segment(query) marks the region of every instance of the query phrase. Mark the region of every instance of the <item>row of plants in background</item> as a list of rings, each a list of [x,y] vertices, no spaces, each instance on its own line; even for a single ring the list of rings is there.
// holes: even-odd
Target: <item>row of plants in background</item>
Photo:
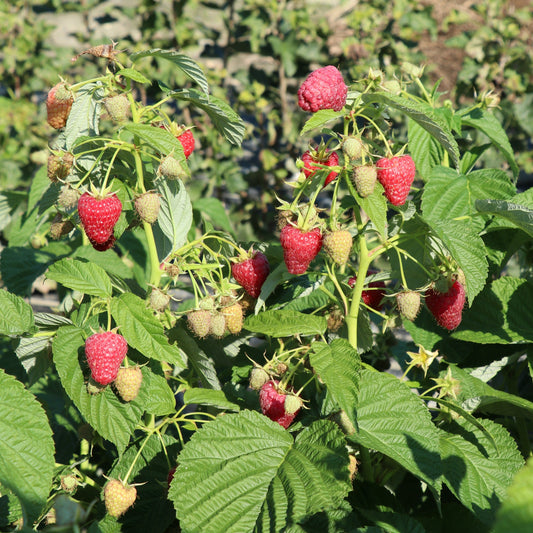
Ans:
[[[184,118],[198,112],[224,142],[238,147],[244,140],[245,124],[231,106],[213,92],[201,66],[181,51],[150,49],[125,54],[114,43],[95,46],[75,56],[77,64],[95,58],[104,69],[81,80],[60,79],[48,92],[45,116],[56,133],[51,139],[47,163],[33,177],[24,214],[3,231],[8,244],[2,252],[0,403],[3,409],[0,453],[1,528],[104,531],[164,531],[173,524],[185,531],[440,531],[442,522],[476,531],[529,531],[531,493],[521,490],[530,471],[532,402],[529,359],[531,283],[519,275],[506,275],[509,264],[529,248],[533,195],[515,189],[519,169],[505,131],[492,113],[486,96],[462,108],[441,104],[439,85],[425,86],[421,70],[408,63],[393,77],[373,67],[352,83],[333,64],[311,71],[294,91],[302,123],[299,156],[279,155],[299,172],[283,184],[291,193],[275,200],[277,228],[269,240],[243,240],[234,232],[239,219],[228,217],[219,201],[209,196],[190,201],[196,178],[192,161],[210,149],[196,146],[196,127]],[[23,298],[42,274],[57,283],[60,306],[51,312],[35,312]],[[167,61],[188,82],[178,86],[154,77],[151,60]],[[507,169],[481,167],[485,153],[496,147]],[[157,81],[162,96],[144,102],[136,97]],[[385,371],[392,358],[401,366],[401,379]],[[176,116],[174,101],[190,111]],[[475,143],[479,132],[491,142]]]
[[[4,2],[2,9],[2,93],[0,97],[5,135],[1,137],[1,179],[6,191],[0,227],[8,225],[10,212],[24,199],[14,191],[25,186],[46,157],[46,130],[43,126],[42,103],[49,87],[55,83],[57,71],[68,71],[74,80],[96,75],[98,66],[93,62],[68,64],[75,51],[50,45],[51,17],[42,17],[54,10],[59,16],[81,11],[83,24],[73,33],[84,45],[97,24],[129,19],[132,31],[121,38],[121,46],[131,52],[141,51],[148,42],[152,48],[179,49],[207,66],[206,77],[215,95],[228,100],[244,120],[248,134],[243,148],[221,142],[202,114],[177,101],[176,108],[195,127],[197,141],[204,149],[202,158],[194,158],[190,163],[198,179],[189,190],[192,200],[211,195],[223,200],[240,223],[235,229],[240,239],[267,239],[275,226],[274,195],[287,199],[286,179],[298,171],[292,163],[305,146],[298,134],[304,121],[297,109],[297,81],[319,65],[331,62],[342,65],[349,81],[366,77],[369,66],[393,77],[400,63],[428,64],[421,77],[425,86],[442,77],[446,94],[442,96],[460,106],[493,89],[493,105],[502,100],[494,114],[506,130],[525,179],[531,172],[531,60],[530,56],[531,16],[528,9],[500,0],[447,8],[419,2],[370,0],[358,3],[357,8],[331,9],[324,18],[321,4],[249,0],[224,4],[195,1],[183,3],[171,2],[164,6],[142,1],[136,8],[111,4],[99,20],[91,20],[91,14],[101,3],[43,2],[24,2]],[[188,80],[170,66],[155,59],[164,79],[181,86]],[[138,88],[142,101],[157,101],[159,87],[146,85]],[[484,156],[486,166],[499,166],[502,162],[497,150],[489,149]],[[402,126],[401,116],[393,114],[390,118]],[[481,133],[475,143],[484,144],[487,140]]]

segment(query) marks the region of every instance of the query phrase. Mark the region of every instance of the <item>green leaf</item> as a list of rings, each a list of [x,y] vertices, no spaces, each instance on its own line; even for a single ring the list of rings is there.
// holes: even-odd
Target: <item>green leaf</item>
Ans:
[[[471,304],[484,286],[488,271],[488,264],[485,254],[485,246],[483,241],[476,231],[466,221],[454,220],[432,220],[430,224],[431,229],[441,240],[464,272],[466,279],[466,291],[469,302]]]
[[[207,113],[216,129],[231,143],[237,146],[241,146],[244,136],[245,130],[245,126],[243,121],[237,113],[224,101],[212,95],[208,97],[200,92],[193,89],[183,89],[175,91],[170,91],[168,96],[181,100],[190,102]]]
[[[474,128],[480,131],[486,135],[497,149],[500,150],[506,160],[509,164],[515,177],[519,174],[519,168],[514,158],[514,153],[505,130],[498,119],[494,115],[489,112],[476,107],[475,109],[467,110],[459,113],[463,124]]]
[[[115,77],[119,80],[121,76],[122,77],[129,79],[142,84],[149,84],[152,82],[138,71],[132,68],[123,68],[116,73]]]
[[[70,289],[102,298],[109,298],[112,294],[111,280],[103,268],[98,265],[74,259],[66,258],[51,265],[48,270],[47,277],[57,282]]]
[[[357,352],[346,339],[335,339],[329,344],[322,342],[313,342],[310,354],[310,363],[320,378],[326,385],[330,394],[342,410],[346,412],[352,424],[356,425],[356,409],[359,390],[360,368],[360,358]]]
[[[533,458],[530,458],[525,465],[515,476],[511,484],[508,488],[502,506],[497,512],[493,533],[530,533],[533,522]]]
[[[129,478],[129,482],[140,483],[137,487],[137,498],[133,507],[117,523],[120,531],[143,531],[153,533],[167,531],[168,527],[175,518],[175,512],[167,494],[167,480],[169,471],[175,464],[175,460],[181,444],[176,439],[165,434],[148,433],[146,437],[147,441],[139,439],[129,447],[107,475],[111,478],[119,478],[123,480],[131,465],[132,469]]]
[[[455,167],[459,167],[460,154],[458,145],[446,121],[439,115],[435,111],[432,107],[427,104],[416,102],[406,98],[388,93],[369,93],[361,96],[365,103],[378,103],[392,107],[403,113],[418,124],[434,137],[446,150],[449,154]]]
[[[222,202],[218,198],[210,197],[204,197],[195,200],[193,206],[194,209],[201,213],[201,215],[208,218],[214,226],[222,229],[230,234],[234,234],[234,231],[226,210]]]
[[[148,367],[142,366],[143,380],[141,389],[139,393],[139,402],[144,408],[147,413],[159,416],[163,416],[175,412],[175,399],[174,394],[168,383],[167,379],[163,376],[153,371]]]
[[[22,298],[11,293],[6,290],[0,290],[0,334],[5,335],[22,335],[31,331],[34,326],[33,310],[29,304],[25,302]]]
[[[57,141],[59,147],[67,151],[71,151],[79,137],[86,136],[94,136],[99,134],[99,119],[100,115],[101,101],[104,95],[104,88],[101,82],[87,83],[77,91],[64,131],[60,135]]]
[[[208,530],[212,533],[241,533],[245,531],[281,531],[287,526],[321,510],[337,508],[350,489],[348,474],[348,457],[343,436],[334,423],[322,420],[315,422],[301,432],[295,441],[289,432],[259,413],[251,411],[243,411],[237,414],[229,414],[205,425],[193,435],[178,457],[179,465],[169,491],[169,497],[174,503],[182,528],[191,533]]]
[[[336,120],[344,116],[344,112],[338,112],[331,109],[324,109],[316,112],[312,114],[310,118],[306,121],[303,127],[300,132],[300,135],[303,135],[309,131],[322,127],[329,122],[333,120]]]
[[[160,209],[157,221],[153,227],[154,236],[158,253],[158,257],[161,262],[178,249],[187,241],[187,235],[193,221],[191,202],[186,189],[180,180],[173,181],[157,180],[156,189],[160,196]]]
[[[510,222],[515,226],[527,233],[531,237],[533,237],[533,210],[525,206],[503,200],[476,200],[475,207],[479,212],[492,214],[505,219]]]
[[[152,57],[169,61],[175,64],[182,72],[186,76],[192,81],[198,84],[202,90],[206,95],[209,94],[209,88],[207,80],[203,71],[199,65],[192,59],[188,56],[175,50],[153,49],[137,52],[130,55],[130,60],[134,63],[143,58],[148,57]]]
[[[88,380],[89,373],[84,352],[84,339],[82,330],[71,326],[65,326],[58,329],[56,337],[53,343],[53,358],[64,389],[87,422],[105,439],[115,444],[120,454],[124,451],[144,411],[136,400],[126,403],[121,401],[109,386],[98,394],[92,395],[88,393],[86,384]]]
[[[137,350],[147,358],[166,362],[181,370],[187,366],[182,354],[175,344],[171,345],[160,322],[148,307],[145,301],[131,293],[125,293],[111,300],[111,313],[119,328],[120,333],[124,336],[129,345]]]
[[[495,389],[479,379],[471,375],[466,371],[454,365],[450,365],[452,376],[456,379],[460,381],[460,390],[458,398],[464,408],[470,412],[480,411],[479,412],[500,414],[512,416],[523,416],[533,420],[533,402],[509,393]]]
[[[495,280],[484,289],[477,297],[470,310],[464,317],[457,331],[452,333],[453,338],[483,344],[506,344],[523,342],[527,340],[533,340],[533,327],[530,322],[529,317],[528,303],[533,296],[533,285],[525,280],[506,276]]]
[[[439,166],[434,168],[424,188],[422,199],[422,210],[424,219],[428,221],[450,220],[456,218],[470,216],[476,213],[477,200],[486,198],[499,199],[509,198],[515,194],[515,188],[510,182],[506,174],[502,171],[494,169],[485,169],[473,172],[467,175],[462,175],[451,169]],[[478,216],[478,222],[475,226],[477,230],[483,229],[484,221]]]
[[[196,404],[213,406],[219,409],[231,411],[239,411],[240,407],[233,402],[227,399],[226,395],[222,390],[218,390],[199,388],[193,388],[185,391],[183,400],[185,404]]]
[[[187,166],[182,144],[174,135],[162,128],[155,127],[150,125],[133,123],[126,123],[123,127],[132,134],[137,136],[143,141],[162,154],[170,154],[181,163],[184,168]]]
[[[383,187],[378,181],[372,194],[365,198],[363,198],[353,190],[351,191],[356,201],[362,209],[368,216],[383,239],[387,239],[387,212],[388,208],[387,204],[387,200],[383,193],[384,193]]]
[[[45,505],[51,489],[55,463],[54,454],[54,442],[46,413],[34,395],[24,388],[20,382],[0,369],[0,436],[0,484],[9,489],[18,497],[22,506],[25,525],[31,526]]]
[[[254,333],[258,333],[274,337],[286,337],[296,335],[319,335],[324,333],[327,328],[327,321],[325,317],[318,316],[301,313],[297,311],[282,309],[284,310],[269,310],[256,315],[249,316],[245,321],[244,328]]]
[[[186,356],[189,364],[195,371],[204,387],[212,389],[221,389],[216,369],[212,358],[207,355],[198,345],[196,341],[182,327],[175,327],[171,332],[171,338],[180,348]]]
[[[443,470],[444,482],[455,496],[483,522],[490,525],[493,521],[494,515],[514,475],[522,467],[523,461],[514,441],[507,431],[501,426],[489,420],[481,421],[496,443],[500,454],[495,452],[492,444],[484,432],[459,419],[440,427],[439,431]]]
[[[444,151],[442,147],[434,137],[425,129],[413,120],[409,119],[408,124],[408,134],[409,152],[415,163],[418,174],[425,183],[428,180],[433,168],[441,163],[443,159]]]
[[[393,459],[413,474],[427,483],[438,492],[440,491],[442,469],[438,444],[438,434],[425,405],[407,386],[392,375],[363,369],[361,373],[360,389],[358,399],[356,433],[349,435],[350,439],[368,448],[374,449]]]

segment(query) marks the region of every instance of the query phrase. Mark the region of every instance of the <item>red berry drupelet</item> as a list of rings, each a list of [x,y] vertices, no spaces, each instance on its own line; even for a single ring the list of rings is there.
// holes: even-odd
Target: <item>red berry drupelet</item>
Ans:
[[[301,85],[298,91],[298,105],[305,111],[315,112],[322,109],[332,109],[336,111],[340,111],[346,103],[347,94],[348,88],[341,73],[336,67],[331,65],[317,69],[312,72]]]
[[[82,195],[78,201],[78,213],[85,232],[93,245],[102,245],[111,247],[115,241],[110,242],[113,236],[113,229],[120,216],[122,209],[122,204],[119,198],[114,193],[101,198],[95,196],[87,192]]]
[[[88,365],[91,371],[91,375],[94,381],[101,385],[105,386],[114,381],[116,378],[121,365],[127,353],[128,347],[126,340],[118,333],[111,331],[96,333],[88,337],[85,342],[85,352]]]
[[[281,231],[280,240],[283,249],[284,259],[288,272],[292,274],[303,274],[308,268],[310,263],[317,255],[321,249],[322,245],[322,234],[320,228],[315,228],[307,232],[288,223]]]
[[[269,274],[270,268],[267,257],[261,252],[256,251],[251,253],[251,257],[239,262],[233,263],[231,268],[233,276],[237,283],[242,286],[247,293],[254,298],[258,298],[260,294],[262,286]]]
[[[308,178],[313,175],[316,171],[320,169],[320,165],[331,167],[338,166],[339,162],[339,158],[337,153],[333,151],[329,152],[325,149],[324,157],[320,158],[315,155],[312,150],[307,150],[301,157],[304,164],[303,171],[304,175]],[[332,170],[325,178],[324,187],[333,181],[337,177],[338,173]]]
[[[459,281],[454,281],[447,293],[442,293],[433,288],[429,289],[426,293],[425,298],[426,305],[440,326],[449,330],[453,330],[458,327],[462,320],[462,313],[466,299],[466,294],[463,286]]]
[[[177,138],[182,145],[185,156],[187,160],[194,150],[195,146],[195,140],[192,131],[189,129],[184,131],[184,132],[177,136]]]
[[[410,155],[404,155],[402,156],[396,156],[389,158],[382,158],[376,163],[377,171],[377,178],[384,188],[387,200],[392,204],[397,206],[405,204],[410,188],[415,176],[415,164]]]
[[[285,402],[287,395],[279,391],[278,388],[279,382],[276,380],[269,380],[260,389],[259,397],[261,409],[263,414],[272,420],[280,424],[285,429],[289,427],[298,413],[299,409],[293,412],[287,412],[285,406]]]

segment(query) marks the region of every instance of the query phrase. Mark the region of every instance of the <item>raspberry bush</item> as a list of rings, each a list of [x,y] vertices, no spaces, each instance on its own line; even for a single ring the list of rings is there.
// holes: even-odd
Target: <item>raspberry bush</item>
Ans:
[[[523,490],[533,414],[529,360],[533,287],[521,260],[532,234],[533,194],[516,190],[517,167],[506,134],[483,100],[459,110],[441,102],[438,86],[424,87],[418,70],[407,68],[392,80],[372,68],[366,77],[351,82],[330,65],[303,80],[299,96],[306,119],[301,135],[317,158],[299,157],[290,197],[277,199],[278,229],[268,242],[237,242],[218,199],[190,200],[194,179],[191,164],[207,147],[194,145],[194,130],[173,104],[202,113],[227,144],[239,145],[245,137],[244,124],[228,103],[212,95],[203,70],[187,54],[157,48],[126,54],[112,44],[85,50],[76,60],[96,56],[103,72],[78,83],[60,82],[71,103],[64,123],[51,133],[50,152],[56,160],[36,174],[28,194],[27,210],[6,234],[8,242],[1,255],[0,332],[3,336],[0,376],[0,492],[0,528],[90,531],[165,531],[175,526],[186,532],[442,531],[442,524],[463,524],[473,531],[509,531],[508,516],[532,494]],[[26,299],[35,281],[42,276],[57,283],[60,306],[48,312],[34,310]],[[181,73],[185,85],[172,88],[163,80],[155,80],[151,61],[166,61]],[[142,103],[138,88],[159,82],[160,100]],[[494,145],[502,156],[501,168],[486,168],[482,155]],[[397,374],[387,371],[393,361]]]

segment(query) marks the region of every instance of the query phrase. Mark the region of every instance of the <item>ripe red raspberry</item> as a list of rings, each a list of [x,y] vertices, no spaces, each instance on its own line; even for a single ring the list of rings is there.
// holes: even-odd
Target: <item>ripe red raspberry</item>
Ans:
[[[349,258],[353,243],[353,239],[349,231],[345,230],[338,230],[326,233],[323,239],[323,245],[324,251],[333,262],[340,266],[345,265]]]
[[[78,213],[85,232],[93,244],[98,244],[102,245],[109,242],[113,234],[114,227],[120,216],[122,208],[122,204],[116,194],[111,194],[101,198],[86,192],[80,198],[78,202]]]
[[[195,140],[192,132],[189,128],[182,133],[176,137],[182,145],[185,156],[187,160],[194,150],[195,146]]]
[[[369,307],[377,311],[381,310],[382,306],[381,302],[386,293],[384,289],[385,285],[384,281],[375,281],[368,283],[369,290],[362,290],[362,299],[365,304]],[[354,287],[358,276],[354,276],[349,279],[348,283],[350,287]],[[367,275],[372,275],[378,272],[374,270],[369,270]]]
[[[119,369],[113,384],[116,390],[124,402],[129,402],[133,400],[137,397],[142,384],[143,377],[141,369],[138,365],[133,367],[125,367]]]
[[[322,234],[319,228],[314,228],[313,230],[306,232],[288,223],[281,231],[280,240],[284,255],[284,259],[288,272],[292,274],[303,274],[308,268],[310,263],[316,256],[319,252],[322,246]]]
[[[57,84],[49,91],[46,102],[47,114],[47,121],[49,125],[56,129],[60,129],[65,126],[73,103],[73,95],[67,88],[65,82],[61,82]]]
[[[128,347],[126,340],[121,335],[111,331],[96,333],[88,337],[85,342],[85,352],[87,360],[93,380],[99,384],[104,386],[114,381],[117,376],[120,366],[127,353]]]
[[[301,157],[304,164],[303,173],[308,178],[321,168],[317,165],[322,165],[330,167],[338,166],[339,162],[338,153],[325,150],[323,158],[319,157],[316,152],[317,151],[307,150]],[[338,173],[332,170],[325,178],[324,187],[333,181],[337,177]]]
[[[262,413],[272,420],[279,423],[283,427],[287,429],[299,412],[299,408],[294,409],[288,409],[293,412],[287,412],[285,405],[287,395],[280,391],[278,387],[279,383],[277,380],[268,380],[261,388],[259,395],[260,404]]]
[[[415,176],[415,164],[410,155],[405,155],[401,156],[395,156],[391,158],[382,158],[376,163],[377,171],[377,177],[384,188],[386,198],[394,205],[403,205],[408,195],[410,188]]]
[[[117,479],[110,479],[106,484],[104,488],[104,500],[107,513],[111,516],[117,518],[124,514],[133,504],[137,496],[137,492],[135,487],[130,485],[126,485],[121,481]]]
[[[462,319],[462,313],[466,298],[464,287],[460,282],[454,281],[447,293],[439,292],[433,288],[429,289],[426,293],[425,298],[426,305],[431,313],[434,317],[439,325],[445,329],[452,330],[458,327]]]
[[[269,263],[267,258],[261,251],[251,252],[251,256],[243,261],[233,263],[231,267],[232,274],[238,284],[242,286],[247,293],[254,298],[258,298],[260,294],[262,285],[268,276],[270,271]]]
[[[321,109],[332,109],[336,111],[340,111],[346,103],[347,94],[348,88],[345,83],[342,75],[336,67],[331,65],[317,69],[310,74],[298,89],[298,105],[305,111],[315,112]]]

